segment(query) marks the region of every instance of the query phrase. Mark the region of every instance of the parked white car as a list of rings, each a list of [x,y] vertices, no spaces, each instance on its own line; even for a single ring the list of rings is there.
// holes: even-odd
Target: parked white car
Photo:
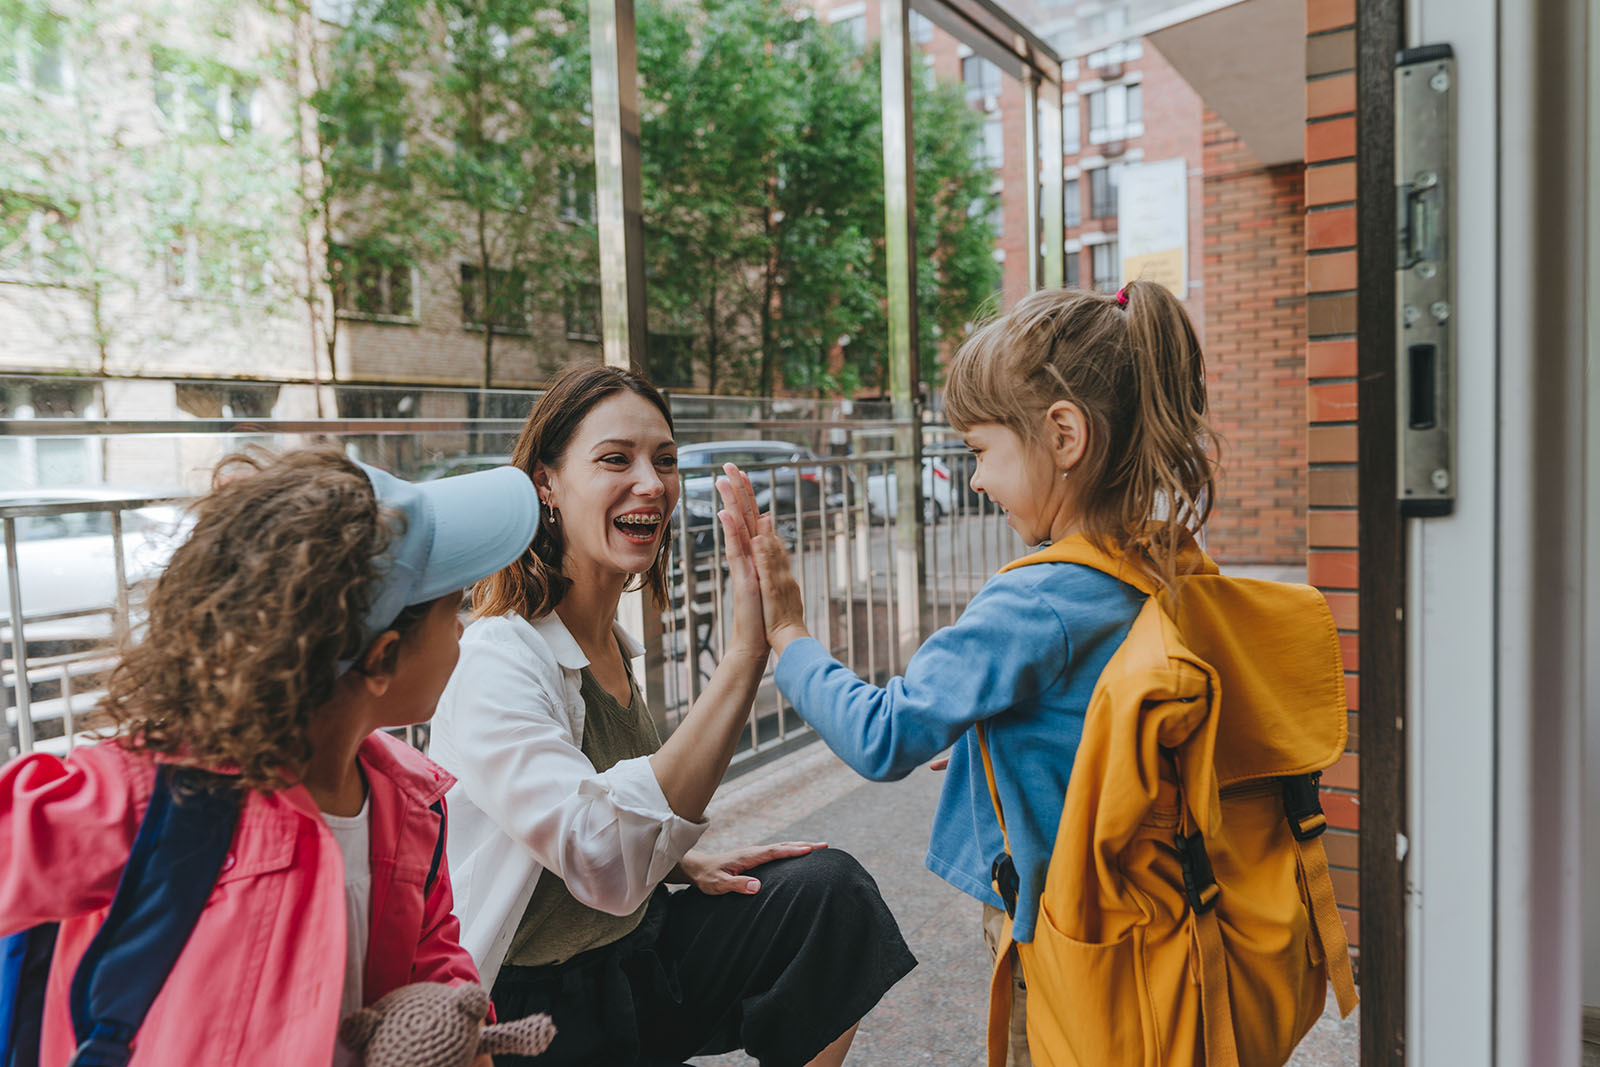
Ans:
[[[955,512],[957,505],[957,488],[950,468],[944,458],[924,454],[922,462],[922,481],[923,519],[926,524],[940,521]],[[875,519],[886,517],[893,512],[898,489],[898,483],[893,461],[874,460],[867,463],[867,490],[870,512]]]
[[[118,597],[111,510],[75,510],[60,514],[15,517],[14,524],[25,641],[31,646],[60,642],[82,645],[109,638]],[[124,575],[130,586],[158,572],[188,531],[191,521],[183,508],[175,504],[156,504],[122,511]],[[10,506],[88,504],[171,495],[105,487],[12,490],[0,492],[0,513]],[[11,643],[11,589],[5,556],[0,554],[0,641],[8,650]],[[0,543],[3,547],[3,526],[0,522]]]

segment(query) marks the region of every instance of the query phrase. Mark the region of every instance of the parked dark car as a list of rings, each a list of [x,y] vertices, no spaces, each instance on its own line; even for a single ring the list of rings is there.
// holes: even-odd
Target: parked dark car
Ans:
[[[798,465],[798,480],[793,466],[771,470],[747,470],[761,510],[773,510],[778,531],[792,547],[799,536],[796,518],[797,496],[808,526],[819,522],[824,499],[830,508],[843,505],[847,499],[843,487],[848,484],[839,468],[805,465],[819,458],[811,450],[788,442],[768,440],[742,440],[682,445],[677,453],[683,482],[682,508],[697,551],[708,551],[712,543],[712,528],[720,503],[714,485],[725,464],[731,462],[745,469],[752,465],[780,463]]]

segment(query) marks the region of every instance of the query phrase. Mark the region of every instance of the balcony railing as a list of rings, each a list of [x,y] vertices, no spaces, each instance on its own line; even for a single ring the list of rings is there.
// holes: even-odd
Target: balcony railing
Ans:
[[[914,530],[903,529],[895,507],[897,474],[915,469],[906,456],[866,450],[885,430],[876,423],[841,424],[796,420],[791,435],[824,438],[842,433],[855,443],[856,454],[749,465],[753,478],[766,484],[779,530],[790,544],[812,632],[855,673],[880,685],[903,668],[906,656],[927,633],[954,620],[983,582],[1023,547],[987,498],[969,489],[971,454],[938,446],[948,429],[928,427]],[[61,753],[97,735],[106,723],[97,710],[119,637],[138,616],[140,586],[152,580],[187,529],[184,497],[109,496],[104,499],[0,505],[0,528],[5,550],[5,587],[0,592],[0,689],[5,721],[0,756],[41,749]],[[714,670],[727,638],[729,599],[722,533],[703,482],[687,490],[673,519],[668,602],[644,606],[642,686],[664,737],[683,720]],[[450,449],[464,428],[451,424],[419,435],[417,421],[348,420],[316,423],[316,436],[336,438],[348,451],[413,477],[447,437]],[[749,768],[813,736],[776,689],[768,667],[735,758],[736,767]],[[776,421],[686,420],[679,427],[708,441],[749,437]],[[184,444],[203,467],[242,439],[199,426]],[[311,426],[277,423],[265,441],[288,448],[314,435]],[[478,424],[470,430],[507,453],[512,428]],[[921,538],[921,573],[912,579],[904,566],[906,546]],[[426,727],[404,731],[411,742],[426,747]]]

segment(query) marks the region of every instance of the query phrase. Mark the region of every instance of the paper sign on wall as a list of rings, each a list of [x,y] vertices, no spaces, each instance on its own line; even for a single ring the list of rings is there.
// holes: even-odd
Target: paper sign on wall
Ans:
[[[1120,247],[1122,279],[1151,281],[1164,285],[1180,299],[1187,299],[1188,226],[1188,166],[1183,158],[1128,165],[1121,170],[1118,194],[1118,238]]]

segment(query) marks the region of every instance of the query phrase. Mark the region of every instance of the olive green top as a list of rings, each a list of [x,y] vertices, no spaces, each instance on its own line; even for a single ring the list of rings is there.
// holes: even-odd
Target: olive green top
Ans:
[[[614,942],[634,930],[642,920],[648,900],[628,916],[616,916],[589,907],[574,898],[561,878],[547,868],[541,874],[511,943],[504,963],[520,966],[539,966],[561,963],[582,952]],[[661,747],[660,737],[629,669],[630,700],[626,708],[601,686],[587,667],[582,670],[580,694],[586,708],[581,750],[600,773],[625,759],[652,754]]]

